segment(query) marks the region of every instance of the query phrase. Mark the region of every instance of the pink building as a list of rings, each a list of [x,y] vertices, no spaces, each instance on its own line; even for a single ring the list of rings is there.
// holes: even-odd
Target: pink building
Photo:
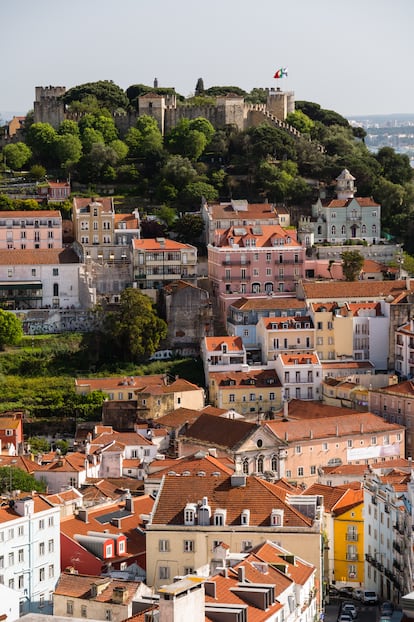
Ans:
[[[208,273],[213,289],[213,294],[219,301],[220,308],[224,313],[229,303],[241,294],[245,297],[260,295],[295,291],[296,282],[304,276],[305,249],[297,241],[295,231],[285,229],[277,225],[248,225],[239,227],[232,226],[224,230],[217,230],[213,243],[208,245]]]
[[[62,218],[60,212],[56,210],[39,211],[4,211],[0,212],[0,249],[14,250],[39,249],[62,249]]]

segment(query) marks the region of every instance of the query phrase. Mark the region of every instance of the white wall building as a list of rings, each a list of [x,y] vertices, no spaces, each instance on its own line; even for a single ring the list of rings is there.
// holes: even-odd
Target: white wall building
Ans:
[[[60,574],[60,509],[51,505],[43,498],[38,495],[28,496],[10,500],[9,505],[1,505],[0,510],[0,582],[10,589],[18,592],[20,603],[20,615],[30,612],[52,614],[53,591]]]

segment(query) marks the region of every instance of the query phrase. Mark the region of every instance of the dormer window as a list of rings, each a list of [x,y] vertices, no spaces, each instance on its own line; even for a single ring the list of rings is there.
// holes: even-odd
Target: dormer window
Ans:
[[[244,509],[241,513],[241,525],[249,525],[250,521],[250,510],[248,509]]]
[[[215,513],[214,514],[214,525],[217,526],[222,526],[226,525],[226,509],[216,509]]]
[[[222,344],[222,352],[223,354],[227,354],[227,344]]]
[[[280,509],[272,509],[271,514],[271,526],[282,526],[283,524],[283,513],[284,511]]]
[[[184,511],[184,525],[189,526],[194,526],[195,524],[196,510],[196,505],[194,504],[188,503],[185,508]]]

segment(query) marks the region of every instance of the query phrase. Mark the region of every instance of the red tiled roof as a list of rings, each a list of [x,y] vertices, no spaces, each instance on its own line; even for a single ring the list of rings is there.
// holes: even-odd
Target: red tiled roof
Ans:
[[[217,417],[203,413],[197,419],[180,437],[180,441],[187,441],[212,444],[211,446],[231,449],[236,447],[251,435],[257,427],[257,424],[239,420],[235,420],[227,418]]]
[[[62,219],[61,213],[57,210],[14,210],[9,211],[0,211],[0,219],[22,219],[26,218],[38,220],[44,218],[48,219],[53,218]]]
[[[269,421],[264,423],[279,439],[283,439],[293,442],[303,440],[307,438],[320,439],[340,437],[361,434],[361,425],[364,434],[382,433],[402,430],[403,426],[392,423],[387,423],[383,418],[370,413],[350,413],[335,417],[322,417],[318,419],[305,419],[293,421]]]
[[[65,572],[61,574],[55,589],[55,594],[58,595],[76,598],[105,603],[113,603],[113,589],[119,587],[125,588],[127,594],[124,605],[131,603],[140,584],[139,582],[127,581],[98,576],[75,574]],[[106,587],[101,591],[99,588],[97,596],[92,596],[91,589],[93,584]]]
[[[44,265],[67,264],[74,264],[79,263],[79,258],[74,251],[70,248],[61,249],[60,247],[55,249],[25,249],[21,250],[15,249],[8,250],[4,249],[0,249],[0,265]]]
[[[226,345],[228,349],[232,352],[237,351],[243,351],[243,342],[241,337],[231,336],[214,336],[210,337],[204,337],[207,352],[214,351],[222,351],[222,345]]]
[[[313,320],[308,316],[291,316],[289,317],[266,317],[261,318],[261,322],[262,321],[266,330],[274,330],[272,327],[275,325],[279,329],[288,329],[297,330],[299,324],[300,329],[305,329],[305,324],[309,324],[309,328],[313,328]]]
[[[291,527],[308,527],[312,525],[312,521],[284,501],[280,496],[277,488],[272,484],[254,476],[246,477],[246,486],[232,486],[230,477],[226,476],[198,476],[179,477],[166,475],[163,481],[154,510],[152,521],[152,525],[184,525],[184,510],[187,503],[197,503],[200,498],[207,497],[213,515],[217,508],[226,508],[227,512],[226,525],[240,525],[240,517],[243,509],[250,508],[250,526],[270,526],[272,509],[284,509],[283,525]]]
[[[346,299],[350,300],[358,298],[365,300],[372,298],[377,298],[384,299],[391,294],[394,298],[403,292],[407,292],[407,283],[405,280],[393,281],[369,281],[368,280],[351,282],[345,281],[327,281],[311,282],[303,281],[302,285],[305,297],[310,300],[315,299],[324,299],[329,301]]]
[[[337,503],[345,494],[344,490],[338,487],[334,487],[318,483],[314,483],[305,490],[302,494],[306,496],[318,495],[323,497],[324,501],[324,508],[326,512],[331,512]],[[364,468],[366,469],[366,465]]]
[[[209,376],[210,380],[214,380],[217,385],[221,387],[230,387],[235,389],[239,388],[246,389],[246,386],[253,386],[258,388],[281,387],[281,383],[275,370],[273,369],[260,370],[256,369],[252,369],[247,372],[238,371],[224,372],[210,372]],[[206,408],[203,412],[207,412]]]
[[[300,243],[295,238],[293,232],[289,231],[278,225],[240,225],[238,226],[232,226],[224,230],[216,230],[216,238],[218,247],[228,247],[237,244],[241,247],[253,250],[256,248],[270,247],[275,250],[284,250],[286,246],[302,248]],[[275,247],[274,242],[275,239],[284,239],[284,245]],[[251,240],[255,240],[255,244],[250,244]]]
[[[149,475],[147,479],[158,479],[164,475],[168,475],[172,471],[178,475],[181,475],[186,472],[187,474],[195,476],[201,471],[205,472],[206,476],[210,476],[213,473],[220,473],[226,475],[230,475],[234,472],[234,468],[231,468],[218,459],[210,455],[200,452],[189,456],[187,456],[173,460],[169,460],[164,469],[158,470],[153,476]]]
[[[268,296],[260,298],[255,296],[251,298],[241,298],[231,303],[230,307],[236,308],[242,311],[256,310],[291,309],[306,309],[306,302],[299,300],[295,297],[289,297],[285,295],[283,297],[275,296]]]
[[[167,238],[163,238],[163,242],[160,241],[160,238],[146,239],[132,239],[132,245],[133,249],[140,250],[144,250],[149,251],[154,250],[158,251],[163,250],[177,250],[194,249],[191,245],[178,242]]]

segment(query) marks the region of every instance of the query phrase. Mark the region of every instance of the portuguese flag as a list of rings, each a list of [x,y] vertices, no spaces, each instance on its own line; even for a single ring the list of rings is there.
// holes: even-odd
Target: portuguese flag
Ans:
[[[288,75],[287,68],[281,68],[277,70],[274,75],[274,78],[278,79],[283,77],[287,77]]]

